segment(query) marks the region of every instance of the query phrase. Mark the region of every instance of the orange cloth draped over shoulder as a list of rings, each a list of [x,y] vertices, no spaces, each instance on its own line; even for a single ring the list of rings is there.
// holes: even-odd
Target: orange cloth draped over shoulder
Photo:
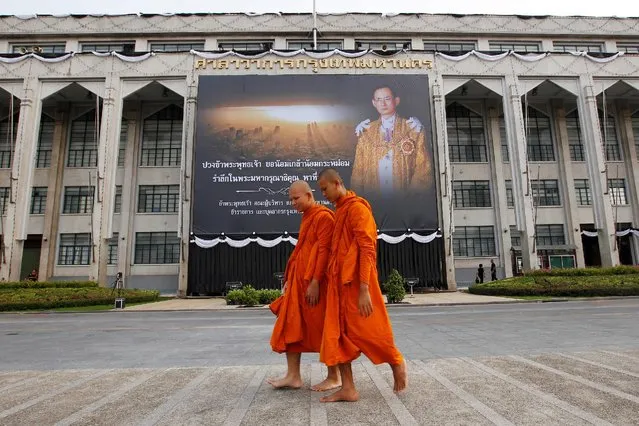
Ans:
[[[284,294],[270,305],[270,309],[277,317],[270,341],[273,351],[280,353],[287,352],[320,352],[326,303],[326,272],[334,223],[334,213],[326,207],[318,204],[305,211],[302,216],[298,241],[287,263],[285,274],[286,289]],[[305,297],[308,286],[313,278],[319,281],[320,294],[318,304],[312,307],[306,302]]]
[[[351,362],[363,353],[375,364],[387,363],[400,364],[404,359],[395,345],[392,328],[378,280],[377,267],[377,229],[370,204],[351,190],[337,202],[335,227],[333,233],[328,271],[328,284],[327,305],[320,361],[329,366]],[[359,312],[359,300],[360,282],[368,282],[373,311],[369,317],[362,316]]]

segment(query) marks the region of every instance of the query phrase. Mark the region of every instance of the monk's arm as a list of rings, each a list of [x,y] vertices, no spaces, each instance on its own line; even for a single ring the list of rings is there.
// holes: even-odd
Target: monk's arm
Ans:
[[[334,226],[334,220],[331,214],[326,212],[327,213],[321,213],[316,225],[316,231],[318,238],[317,242],[318,246],[317,256],[317,260],[315,264],[315,269],[313,273],[313,278],[319,282],[323,279],[326,272],[330,252],[330,248]]]
[[[349,212],[349,222],[359,249],[359,275],[360,283],[368,285],[371,273],[376,267],[376,249],[377,235],[375,223],[372,213],[365,206],[360,203],[354,203]]]

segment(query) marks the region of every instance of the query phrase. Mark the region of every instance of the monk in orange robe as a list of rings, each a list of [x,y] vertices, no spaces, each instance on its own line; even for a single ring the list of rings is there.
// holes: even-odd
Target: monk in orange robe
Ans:
[[[310,186],[304,181],[297,181],[292,184],[289,190],[289,197],[294,208],[303,215],[297,244],[288,261],[285,272],[285,293],[270,305],[270,309],[277,317],[270,341],[273,351],[286,354],[288,369],[287,373],[283,378],[266,380],[275,388],[300,388],[303,383],[300,372],[301,352],[320,352],[326,304],[326,282],[325,275],[334,223],[334,213],[326,207],[316,203]],[[341,382],[337,366],[328,368],[328,376],[324,381],[311,387],[312,390],[325,391],[339,387]]]
[[[403,391],[407,385],[406,362],[395,345],[392,328],[378,280],[377,269],[377,229],[370,204],[366,200],[347,190],[337,170],[328,168],[320,173],[318,183],[324,197],[336,206],[335,225],[332,238],[328,272],[328,283],[327,306],[320,360],[328,366],[338,365],[342,382],[342,388],[331,395],[321,398],[321,402],[358,401],[359,395],[354,384],[350,363],[363,353],[375,364],[388,363],[393,371],[395,392]]]

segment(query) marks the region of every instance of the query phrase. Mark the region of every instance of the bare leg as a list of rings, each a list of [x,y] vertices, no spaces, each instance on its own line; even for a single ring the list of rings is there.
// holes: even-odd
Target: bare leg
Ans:
[[[312,386],[311,390],[321,392],[330,390],[335,389],[341,386],[342,384],[338,366],[328,366],[328,371],[327,378],[322,382]]]
[[[298,389],[302,387],[303,383],[300,370],[301,358],[301,353],[291,353],[287,352],[286,355],[288,368],[287,373],[285,376],[279,379],[269,378],[267,382],[277,389],[285,388]]]
[[[394,381],[394,392],[400,392],[404,390],[407,386],[407,369],[405,359],[400,364],[390,365],[393,373]]]
[[[320,398],[320,402],[333,402],[344,401],[353,402],[359,400],[359,395],[355,387],[352,374],[351,363],[347,363],[345,364],[339,364],[339,369],[341,377],[342,383],[341,389],[328,396]]]

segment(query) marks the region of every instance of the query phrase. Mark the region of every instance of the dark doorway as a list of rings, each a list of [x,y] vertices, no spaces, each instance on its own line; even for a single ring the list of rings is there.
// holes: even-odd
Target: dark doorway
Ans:
[[[633,236],[632,232],[627,234],[628,235],[616,237],[617,249],[619,254],[619,258],[620,264],[625,265],[633,265],[632,240]],[[616,231],[625,231],[632,228],[631,223],[617,223],[616,227]]]
[[[583,234],[581,236],[583,248],[584,256],[584,262],[586,267],[594,267],[601,266],[601,259],[599,245],[597,236],[590,237]],[[594,224],[581,224],[580,227],[581,231],[597,232],[594,227]]]
[[[24,243],[22,261],[21,266],[20,279],[24,280],[33,269],[39,270],[39,265],[42,241],[42,235],[38,234],[29,234]]]

